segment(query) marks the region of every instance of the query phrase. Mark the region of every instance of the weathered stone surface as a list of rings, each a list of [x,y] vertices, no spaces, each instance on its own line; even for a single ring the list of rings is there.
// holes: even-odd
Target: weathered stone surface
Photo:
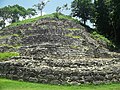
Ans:
[[[11,61],[1,62],[0,65],[0,76],[3,77],[9,78],[11,79],[20,80],[34,82],[46,83],[57,84],[77,84],[75,85],[86,83],[94,83],[94,84],[110,82],[120,82],[120,59],[110,59],[100,58],[102,59],[96,58],[89,58],[89,60],[82,59],[76,60],[71,60],[71,64],[70,61],[66,59],[64,60],[59,60],[62,62],[69,63],[69,66],[64,66],[64,63],[62,63],[63,65],[58,64],[57,60],[55,59],[34,59],[33,61],[29,60],[25,61],[25,58],[24,60],[19,57],[17,61],[17,57],[15,60],[13,58]],[[72,65],[76,65],[78,67],[68,67]],[[75,62],[79,62],[77,61],[81,62],[79,65]],[[104,63],[100,66],[99,65],[99,64],[96,63]],[[38,65],[38,63],[41,63],[41,65]],[[27,65],[30,63],[31,63],[31,65]],[[42,63],[47,63],[43,65]],[[57,63],[57,66],[54,64]],[[50,62],[52,61],[53,63]],[[94,61],[95,63],[93,63]],[[21,63],[23,64],[20,64]],[[51,65],[52,64],[54,65]]]
[[[3,77],[22,81],[26,81],[42,83],[59,84],[63,84],[78,85],[86,83],[93,83],[95,84],[113,82],[120,82],[120,55],[119,53],[111,52],[107,49],[105,43],[100,42],[100,43],[93,39],[83,26],[72,21],[66,20],[58,20],[49,18],[45,18],[37,21],[33,23],[21,25],[22,26],[10,27],[6,28],[0,32],[0,44],[3,45],[7,45],[5,46],[0,46],[0,52],[15,51],[19,52],[21,56],[9,58],[11,59],[8,60],[10,61],[0,62],[0,77]],[[7,47],[9,46],[14,46],[12,47]],[[13,47],[17,47],[18,48],[13,48]]]

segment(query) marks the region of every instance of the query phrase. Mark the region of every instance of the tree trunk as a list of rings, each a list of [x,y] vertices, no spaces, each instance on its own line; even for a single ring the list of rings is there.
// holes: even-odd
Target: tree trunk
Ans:
[[[86,24],[86,20],[84,18],[83,23],[85,26]]]
[[[42,17],[42,10],[40,12]]]

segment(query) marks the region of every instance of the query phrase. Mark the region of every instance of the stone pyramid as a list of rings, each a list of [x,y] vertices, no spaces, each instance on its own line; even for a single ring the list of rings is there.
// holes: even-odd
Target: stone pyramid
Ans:
[[[91,37],[91,35],[87,30],[86,28],[79,24],[73,21],[65,19],[45,18],[41,19],[40,19],[35,22],[18,26],[10,27],[4,29],[0,32],[0,36],[4,37],[5,38],[0,38],[0,44],[3,45],[7,45],[5,46],[1,46],[0,49],[1,52],[9,52],[9,51],[13,52],[15,51],[20,53],[20,56],[10,58],[8,61],[0,62],[0,77],[5,77],[11,79],[26,81],[42,83],[59,84],[77,84],[77,85],[85,83],[92,83],[96,84],[100,83],[119,82],[120,82],[120,55],[119,53],[111,52],[106,47],[104,44],[100,43]],[[19,46],[18,48],[14,48],[14,45],[15,46]],[[13,46],[13,47],[7,47],[9,46]]]

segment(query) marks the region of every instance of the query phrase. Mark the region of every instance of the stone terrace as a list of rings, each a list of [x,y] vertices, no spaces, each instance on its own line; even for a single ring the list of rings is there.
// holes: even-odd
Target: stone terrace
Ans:
[[[59,84],[77,84],[77,85],[85,83],[92,83],[96,84],[103,83],[116,82],[120,82],[120,55],[119,53],[111,52],[106,48],[106,44],[105,43],[101,43],[93,39],[91,36],[84,27],[79,24],[75,22],[63,19],[64,20],[53,19],[49,18],[45,18],[37,21],[33,23],[26,24],[19,26],[6,28],[1,31],[0,32],[0,52],[4,52],[15,51],[20,53],[20,56],[11,58],[7,61],[3,62],[0,62],[0,77],[3,77],[11,79],[26,81],[42,83]]]

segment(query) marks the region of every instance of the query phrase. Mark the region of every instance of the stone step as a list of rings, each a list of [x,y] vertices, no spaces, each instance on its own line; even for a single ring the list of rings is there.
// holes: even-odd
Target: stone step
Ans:
[[[1,62],[0,65],[0,76],[3,77],[9,78],[11,79],[20,80],[34,82],[44,83],[59,84],[64,84],[62,83],[70,84],[74,83],[78,84],[89,83],[106,83],[107,81],[110,82],[116,82],[120,81],[120,64],[111,65],[107,65],[99,67],[95,66],[91,67],[90,66],[72,67],[67,67],[47,66],[49,65],[45,64],[45,61],[41,64],[38,66],[32,64],[37,63],[37,64],[39,63],[34,60],[30,61],[28,57],[24,57],[20,63],[20,60],[17,60],[17,56],[16,59],[12,61]],[[103,59],[101,60],[111,61],[111,59]],[[99,61],[102,59],[100,58],[101,59],[96,59]],[[91,61],[94,61],[94,59],[91,59]],[[85,60],[87,61],[86,58]],[[18,58],[20,58],[19,56]],[[75,59],[74,61],[76,61]],[[28,59],[25,59],[26,58]]]
[[[51,67],[67,67],[74,68],[87,67],[85,68],[90,67],[99,67],[116,65],[120,65],[120,59],[118,58],[85,58],[76,60],[60,59],[55,59],[47,57],[46,58],[42,58],[28,57],[25,56],[21,57],[13,57],[12,56],[11,61],[14,60],[12,61],[16,60],[15,61],[17,60],[19,62],[23,62],[24,64],[24,61],[28,61],[29,62],[25,62],[25,66],[29,66],[40,67],[41,65],[45,65]]]
[[[98,64],[94,65],[94,61],[91,67],[91,65],[87,65],[87,64],[83,62],[79,64],[81,65],[79,67],[77,63],[54,63],[54,64],[49,61],[49,63],[48,65],[48,61],[45,60],[40,62],[38,61],[31,60],[27,59],[23,59],[21,60],[14,60],[3,62],[0,63],[1,68],[2,66],[6,68],[9,67],[13,67],[11,66],[18,68],[16,67],[21,68],[36,69],[36,72],[38,69],[38,71],[42,70],[45,71],[42,69],[48,69],[53,71],[57,71],[58,73],[58,71],[63,72],[69,74],[72,72],[76,73],[89,72],[91,71],[94,72],[104,71],[102,70],[109,72],[114,71],[116,72],[118,67],[119,70],[120,68],[120,62],[110,64],[102,63],[105,65],[102,65],[102,66]]]

